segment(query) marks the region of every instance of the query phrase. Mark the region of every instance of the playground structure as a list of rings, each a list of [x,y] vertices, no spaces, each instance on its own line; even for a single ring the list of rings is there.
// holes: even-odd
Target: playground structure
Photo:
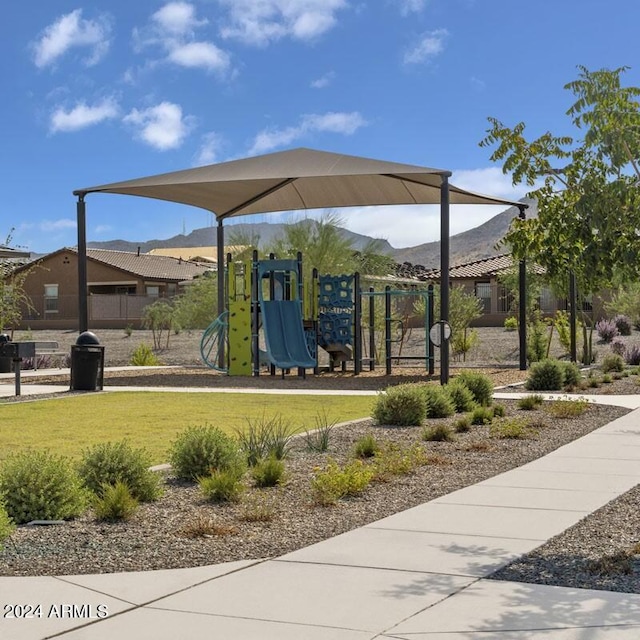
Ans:
[[[376,301],[384,302],[384,360],[387,375],[391,375],[393,363],[410,360],[421,360],[430,374],[434,371],[433,345],[428,337],[433,311],[433,286],[426,290],[394,290],[387,286],[384,291],[362,290],[359,273],[338,276],[319,275],[315,269],[305,279],[301,253],[294,259],[276,259],[272,254],[268,260],[259,260],[255,251],[251,260],[236,264],[227,254],[225,274],[225,308],[203,333],[200,346],[201,356],[206,366],[233,376],[259,376],[262,367],[268,366],[272,376],[279,368],[283,374],[295,368],[301,377],[310,369],[316,374],[320,372],[319,351],[327,353],[329,370],[334,371],[337,365],[345,372],[350,361],[355,376],[366,367],[374,371],[376,364],[376,326],[381,326],[376,321]],[[416,297],[424,297],[425,355],[405,355],[392,352],[398,333],[404,337],[407,318],[400,320],[393,316],[393,300],[404,298],[411,308]],[[363,320],[363,306],[367,307],[367,317]]]

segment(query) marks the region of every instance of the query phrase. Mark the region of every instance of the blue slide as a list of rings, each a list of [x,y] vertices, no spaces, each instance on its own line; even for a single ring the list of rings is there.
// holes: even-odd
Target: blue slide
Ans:
[[[282,300],[266,301],[262,300],[261,305],[262,319],[266,345],[267,357],[272,364],[281,369],[302,368],[316,368],[316,361],[309,352],[305,337],[302,316],[301,302],[297,300]]]

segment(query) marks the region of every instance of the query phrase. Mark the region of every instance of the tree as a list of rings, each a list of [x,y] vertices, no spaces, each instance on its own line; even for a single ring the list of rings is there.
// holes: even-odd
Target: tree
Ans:
[[[538,218],[514,221],[504,240],[511,249],[515,260],[527,257],[543,266],[554,283],[565,290],[569,272],[574,271],[580,291],[587,295],[610,285],[616,277],[628,282],[640,275],[640,247],[636,230],[640,228],[640,199],[638,163],[640,148],[640,104],[635,98],[640,95],[640,87],[621,87],[621,77],[626,67],[592,72],[579,66],[579,78],[565,86],[577,99],[566,113],[582,137],[554,136],[548,132],[530,142],[524,137],[525,124],[521,122],[511,129],[494,118],[488,118],[491,126],[480,145],[484,147],[497,145],[490,159],[503,162],[503,173],[512,173],[513,184],[524,183],[533,188],[541,178],[544,184],[527,194],[538,201]]]
[[[640,87],[622,87],[621,78],[627,67],[592,72],[580,65],[578,79],[564,86],[577,98],[567,112],[575,129],[583,137],[555,136],[547,132],[531,142],[524,137],[525,124],[521,122],[511,129],[495,118],[488,118],[491,126],[480,146],[497,146],[490,159],[503,162],[503,173],[512,173],[513,184],[524,183],[533,188],[541,178],[544,184],[527,194],[538,201],[538,218],[523,220],[515,219],[504,239],[516,260],[527,258],[543,266],[556,290],[566,292],[569,275],[573,271],[580,295],[588,295],[619,282],[635,281],[640,274],[640,244],[637,239],[640,226],[640,172],[638,166],[640,148]],[[591,363],[592,355],[585,325],[583,361]]]
[[[0,334],[10,329],[12,338],[14,329],[20,322],[24,308],[34,312],[33,303],[24,288],[25,281],[36,265],[17,270],[17,266],[23,266],[9,259],[2,259],[0,263]],[[13,228],[8,235],[4,244],[7,246],[11,243]]]
[[[187,285],[184,292],[176,299],[172,316],[172,320],[175,325],[183,329],[205,329],[217,317],[217,275],[213,273],[209,273],[197,278]]]

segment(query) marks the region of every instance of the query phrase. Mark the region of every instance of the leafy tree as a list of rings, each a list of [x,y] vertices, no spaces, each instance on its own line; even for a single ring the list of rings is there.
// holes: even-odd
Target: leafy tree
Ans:
[[[185,289],[184,293],[179,296],[175,302],[172,320],[175,325],[184,329],[204,329],[217,317],[217,274],[209,273],[193,280]]]
[[[578,79],[564,86],[576,97],[567,114],[580,137],[555,136],[548,132],[531,141],[525,139],[525,125],[522,121],[511,129],[495,118],[489,118],[490,128],[480,145],[484,147],[495,146],[491,159],[504,162],[503,173],[512,173],[513,184],[524,183],[533,188],[543,179],[543,185],[533,189],[528,195],[538,201],[538,218],[514,221],[503,242],[511,247],[514,259],[528,258],[543,266],[556,289],[565,291],[570,271],[575,274],[579,291],[586,296],[610,285],[616,280],[626,282],[637,279],[640,274],[640,248],[637,231],[640,227],[640,199],[638,159],[640,154],[640,87],[622,87],[621,78],[627,67],[590,71],[580,65]],[[585,327],[584,342],[585,348],[584,359],[591,360],[591,355]]]
[[[32,266],[16,271],[16,267],[21,265],[9,259],[1,259],[0,264],[0,334],[10,330],[12,335],[15,328],[21,321],[24,309],[35,311],[33,304],[24,287],[25,281],[36,267]],[[6,238],[4,245],[8,246],[11,242],[13,229]]]
[[[165,338],[165,348],[169,347],[171,331],[174,326],[174,307],[169,301],[161,299],[145,307],[143,311],[143,320],[144,326],[151,329],[154,343],[154,347],[157,351],[163,348],[163,335]]]

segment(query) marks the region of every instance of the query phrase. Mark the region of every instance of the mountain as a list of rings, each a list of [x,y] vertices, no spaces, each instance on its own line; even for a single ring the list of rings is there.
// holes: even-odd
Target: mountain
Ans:
[[[514,206],[498,214],[480,226],[450,237],[450,262],[452,266],[491,257],[506,252],[504,247],[496,249],[496,245],[506,234],[513,219],[519,215],[519,209]],[[440,267],[440,242],[436,241],[409,248],[395,249],[392,255],[398,263],[408,262],[415,265],[422,265],[428,268]],[[537,217],[536,201],[525,198],[519,201],[530,206],[526,211],[527,217]]]
[[[518,216],[519,210],[515,206],[503,211],[478,227],[450,237],[451,266],[489,257],[504,252],[504,248],[498,249],[494,247],[505,235],[513,218]],[[166,248],[216,246],[216,227],[197,228],[187,235],[180,234],[164,240],[153,240],[138,242],[115,240],[100,242],[89,242],[87,247],[135,252],[139,249],[143,254],[155,248]],[[259,236],[259,248],[263,249],[283,234],[285,223],[235,223],[225,227],[225,244],[241,244],[243,240]],[[429,268],[438,267],[440,263],[440,241],[432,242],[408,248],[394,248],[385,240],[380,240],[380,251],[391,256],[399,263],[407,262]],[[374,239],[368,236],[341,229],[342,234],[352,240],[354,249],[360,250]],[[528,205],[527,217],[537,217],[537,209],[535,201],[524,199],[520,201]],[[309,224],[309,220],[304,220],[297,224]]]

